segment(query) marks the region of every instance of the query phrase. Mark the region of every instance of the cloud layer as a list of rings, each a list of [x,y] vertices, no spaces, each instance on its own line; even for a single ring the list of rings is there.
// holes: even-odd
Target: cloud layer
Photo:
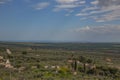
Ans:
[[[47,2],[46,1],[46,0],[44,1],[38,1],[36,5],[35,3],[33,7],[33,8],[37,10],[41,10],[49,7],[49,5],[52,6],[53,9],[51,10],[55,12],[58,11],[64,11],[62,10],[68,11],[68,14],[64,14],[67,16],[70,16],[71,13],[74,13],[74,16],[79,16],[81,20],[91,19],[97,22],[104,22],[111,21],[120,20],[120,0],[89,0],[91,1],[83,0],[53,0],[54,4],[51,1],[47,0]],[[3,4],[7,2],[11,1],[13,0],[0,0],[0,4]],[[32,0],[24,0],[28,2],[30,1],[32,4],[32,2],[34,3],[34,1]],[[76,10],[77,7],[77,12]],[[79,9],[79,13],[78,11]]]
[[[88,2],[85,0],[54,0],[56,4],[53,5],[52,3],[48,2],[44,2],[38,3],[35,7],[35,9],[40,10],[45,8],[49,6],[47,5],[51,5],[50,4],[54,7],[53,10],[54,11],[56,11],[54,12],[64,10],[68,11],[68,14],[64,14],[68,16],[70,15],[70,14],[74,12],[75,13],[75,16],[80,16],[81,21],[82,20],[91,19],[97,22],[105,22],[109,21],[120,20],[120,0],[93,0]],[[80,10],[79,14],[78,11],[75,11],[75,9],[76,9],[77,7],[79,11]],[[72,10],[73,12],[71,12]]]
[[[90,18],[96,21],[97,22],[103,22],[116,20],[120,20],[120,0],[95,0],[89,3],[91,4],[91,5],[84,8],[80,11],[81,12],[75,15],[77,16],[88,17],[85,19]]]
[[[120,26],[118,25],[105,25],[101,26],[86,26],[79,28],[72,28],[68,30],[64,31],[60,31],[60,32],[53,35],[53,34],[52,34],[50,39],[54,41],[63,41],[78,42],[120,42]]]
[[[41,2],[39,3],[38,3],[33,7],[37,10],[41,10],[49,6],[50,3],[48,2]]]
[[[0,4],[6,4],[4,3],[8,2],[13,0],[0,0]]]
[[[120,26],[118,25],[106,25],[102,26],[90,27],[88,26],[76,29],[73,30],[72,34],[74,34],[74,39],[78,38],[76,39],[79,41],[88,41],[92,42],[90,41],[97,42],[119,42],[120,40],[119,33],[120,35]]]
[[[57,4],[55,7],[55,8],[60,9],[69,9],[78,7],[83,4],[85,4],[85,1],[83,0],[56,0]]]

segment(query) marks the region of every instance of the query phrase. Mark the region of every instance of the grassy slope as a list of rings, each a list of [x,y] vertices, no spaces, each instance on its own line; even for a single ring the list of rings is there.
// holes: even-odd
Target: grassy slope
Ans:
[[[42,67],[46,65],[52,66],[50,65],[58,65],[63,66],[67,64],[67,60],[73,53],[75,57],[84,56],[88,58],[92,58],[97,65],[109,66],[120,67],[120,44],[118,43],[24,43],[4,42],[0,42],[0,55],[5,56],[3,57],[7,59],[9,58],[13,66],[14,65],[16,67],[24,66],[28,68],[24,71],[20,73],[14,71],[14,73],[12,73],[12,75],[13,78],[18,77],[22,74],[21,78],[26,76],[27,80],[28,78],[32,80],[34,80],[32,79],[36,77],[35,76],[42,73],[43,74],[47,76],[44,76],[50,78],[50,76],[48,76],[52,74],[44,73],[45,72],[52,72],[52,70],[47,70],[47,71]],[[2,73],[0,73],[3,80],[10,80],[5,78],[9,78],[10,74],[10,72],[12,72],[12,70],[6,69],[5,70],[2,66],[0,69]],[[66,77],[66,79],[65,80],[69,78],[74,78],[78,80],[82,80],[83,79],[79,79],[83,77],[81,73],[78,73],[80,74],[76,76],[72,76]],[[7,55],[5,49],[8,48],[12,51],[12,55],[10,57]],[[105,60],[106,58],[110,58],[112,60],[111,64],[108,65],[106,61]],[[41,67],[38,69],[31,69],[31,66],[35,66],[38,65]],[[59,80],[61,75],[57,75],[59,76],[53,77]],[[93,80],[93,77],[96,77],[92,75],[93,76],[88,77],[92,80]],[[25,51],[28,53],[26,54],[22,54],[23,51]],[[56,75],[51,75],[54,76]],[[87,74],[86,76],[87,78]],[[35,79],[37,80],[37,78]],[[47,80],[46,78],[45,80]],[[109,78],[108,80],[110,80]]]

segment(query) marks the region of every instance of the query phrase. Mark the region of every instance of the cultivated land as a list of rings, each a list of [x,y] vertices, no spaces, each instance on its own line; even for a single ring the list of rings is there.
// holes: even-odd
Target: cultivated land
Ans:
[[[29,43],[19,42],[21,43],[15,42],[0,42],[0,80],[120,80],[120,44],[118,43]]]

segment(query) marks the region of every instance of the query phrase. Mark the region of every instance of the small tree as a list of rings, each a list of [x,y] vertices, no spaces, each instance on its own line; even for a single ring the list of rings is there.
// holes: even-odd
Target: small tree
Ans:
[[[88,59],[87,62],[87,63],[91,63],[90,64],[94,61],[92,59]]]
[[[73,71],[77,71],[77,60],[75,58],[72,63],[72,67]]]
[[[25,51],[23,51],[22,54],[25,55],[28,53]]]
[[[83,63],[84,72],[86,72],[86,65],[85,65],[87,60],[86,59],[85,57],[81,56],[80,55],[79,61]]]
[[[114,75],[115,74],[119,71],[117,68],[110,68],[112,67],[108,68],[110,73]]]

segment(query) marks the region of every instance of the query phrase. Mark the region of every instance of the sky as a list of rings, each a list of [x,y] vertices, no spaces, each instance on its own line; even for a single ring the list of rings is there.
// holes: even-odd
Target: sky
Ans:
[[[0,0],[0,41],[43,41],[72,42],[120,42],[120,0]]]

